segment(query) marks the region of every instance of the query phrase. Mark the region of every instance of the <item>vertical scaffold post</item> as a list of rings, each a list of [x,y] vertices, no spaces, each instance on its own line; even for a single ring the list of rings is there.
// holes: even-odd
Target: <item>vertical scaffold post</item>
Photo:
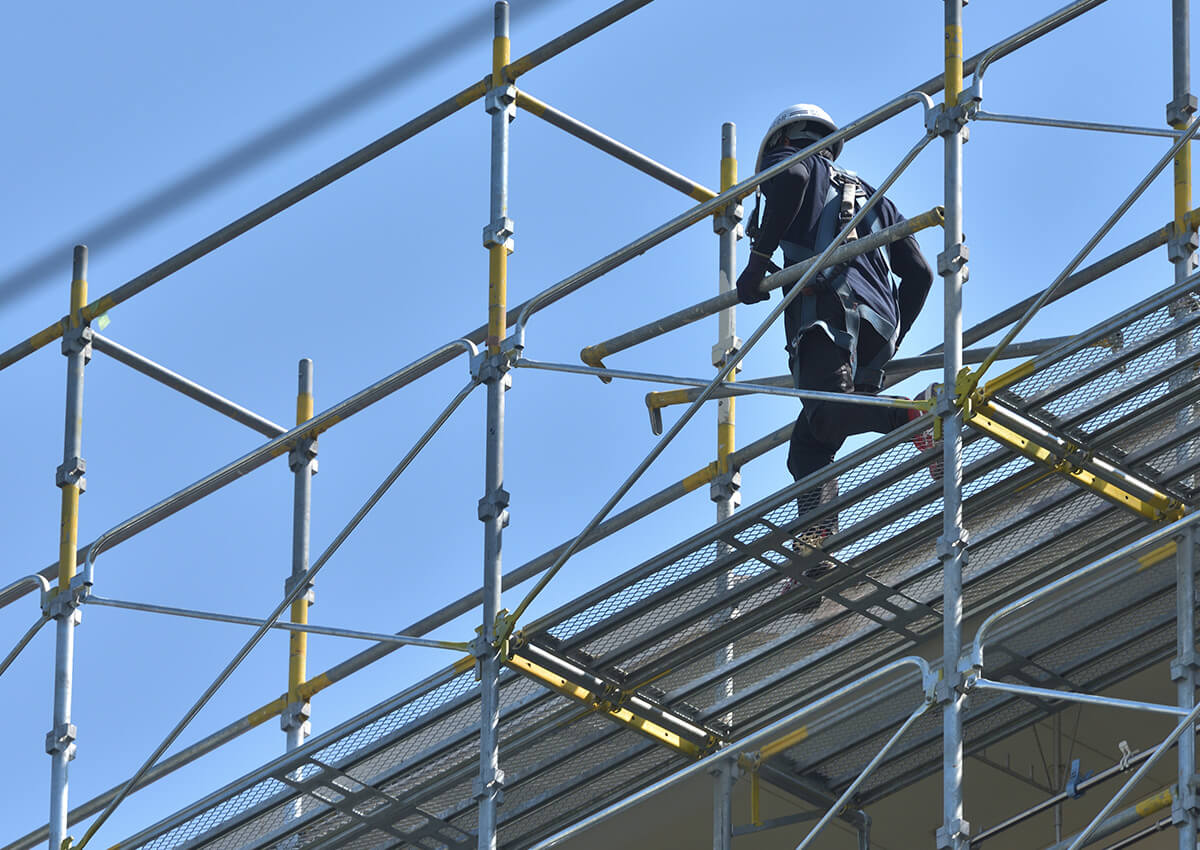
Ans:
[[[711,498],[717,505],[717,522],[729,518],[740,503],[740,471],[730,468],[729,457],[735,450],[735,398],[730,397],[717,400],[717,477],[710,489]],[[714,231],[719,235],[719,295],[730,291],[735,287],[736,271],[736,244],[741,228],[741,204],[731,204],[714,216]],[[724,366],[730,356],[738,350],[741,341],[736,337],[736,309],[732,306],[719,313],[719,338],[712,351],[713,365],[719,369]],[[722,152],[720,182],[721,192],[737,184],[736,131],[734,123],[722,124]],[[740,369],[740,363],[728,379],[731,383]]]
[[[314,438],[305,440],[293,447],[288,458],[294,477],[294,493],[292,563],[291,575],[285,583],[285,595],[298,584],[306,584],[306,589],[291,605],[291,619],[292,623],[307,624],[309,607],[314,601],[312,583],[308,580],[312,478],[317,472],[317,442]],[[286,750],[291,751],[303,744],[311,729],[309,720],[311,713],[310,701],[301,697],[300,688],[306,680],[307,632],[291,632],[289,642],[288,705],[279,719],[287,737]],[[314,411],[313,382],[313,361],[305,357],[299,361],[296,424],[300,424],[312,418]]]
[[[713,838],[713,850],[731,850],[733,825],[732,814],[732,801],[736,767],[732,759],[726,759],[719,762],[711,771],[714,781]]]
[[[963,244],[962,157],[965,128],[964,112],[957,105],[963,82],[963,39],[962,16],[963,0],[945,0],[945,100],[940,130],[944,140],[944,182],[945,232],[944,251],[938,256],[938,271],[944,282],[944,382],[938,413],[941,418],[944,441],[944,491],[943,532],[936,545],[943,570],[944,621],[942,697],[943,713],[943,823],[938,832],[938,847],[950,850],[968,850],[969,826],[963,815],[963,723],[964,697],[960,688],[959,660],[961,653],[963,617],[962,574],[966,556],[966,536],[962,523],[962,412],[952,405],[958,373],[962,367],[962,285],[966,276],[966,250]]]
[[[63,464],[56,470],[56,484],[61,490],[61,514],[58,580],[57,586],[45,601],[46,611],[56,622],[56,644],[53,712],[53,727],[46,737],[46,751],[51,757],[49,849],[58,850],[67,836],[68,798],[68,765],[75,755],[76,729],[71,720],[75,628],[81,621],[77,588],[72,584],[77,564],[79,497],[86,485],[81,433],[83,406],[84,367],[91,357],[91,330],[83,320],[82,311],[87,302],[87,275],[88,255],[86,246],[79,245],[74,248],[68,327],[62,338],[62,351],[68,360]]]
[[[1189,0],[1172,0],[1173,23],[1173,98],[1166,108],[1168,124],[1176,129],[1185,128],[1197,110],[1197,98],[1190,93],[1190,20]],[[1168,254],[1175,267],[1175,281],[1181,281],[1197,268],[1197,238],[1195,232],[1189,229],[1186,222],[1186,215],[1191,205],[1191,147],[1189,142],[1179,150],[1174,161],[1174,231]]]
[[[489,253],[489,312],[486,351],[477,377],[487,385],[485,476],[485,493],[479,504],[479,517],[484,523],[483,623],[475,651],[479,667],[481,716],[480,733],[480,770],[474,793],[478,804],[478,850],[495,850],[497,842],[498,807],[502,801],[503,772],[499,768],[499,680],[501,647],[497,646],[498,620],[505,614],[501,609],[501,572],[502,530],[508,523],[508,493],[503,489],[504,394],[511,381],[506,356],[501,347],[506,335],[506,315],[507,255],[513,251],[513,224],[507,215],[509,125],[515,116],[515,88],[505,77],[503,69],[510,62],[509,5],[502,0],[494,6],[494,32],[491,88],[486,97],[486,109],[492,119],[491,150],[490,223],[484,228],[483,243]]]
[[[717,400],[717,473],[710,487],[710,497],[716,504],[716,521],[720,522],[732,516],[736,507],[741,504],[740,471],[731,467],[729,458],[735,449],[735,399],[730,397]],[[735,287],[737,261],[735,245],[741,234],[741,204],[731,204],[714,215],[713,228],[718,237],[718,294],[730,291]],[[718,314],[718,340],[712,350],[713,366],[720,370],[741,345],[736,335],[736,310],[732,306]],[[721,147],[720,186],[723,192],[737,183],[736,130],[734,123],[727,122],[722,125]],[[732,679],[723,679],[716,686],[715,700],[720,701],[732,694]],[[718,668],[732,660],[732,645],[718,649],[714,662]],[[732,590],[730,576],[725,573],[716,578],[718,595],[726,595]],[[732,612],[726,609],[717,614],[718,620],[728,620]],[[722,723],[731,725],[732,717],[727,715],[717,719]],[[740,363],[728,379],[733,382],[740,367]]]
[[[1177,542],[1177,648],[1176,657],[1171,666],[1171,674],[1177,685],[1177,701],[1181,709],[1193,709],[1196,703],[1197,667],[1195,614],[1195,532],[1190,525]],[[1200,824],[1200,809],[1197,805],[1195,781],[1196,763],[1196,735],[1186,734],[1179,738],[1177,751],[1178,763],[1178,784],[1172,807],[1172,819],[1178,831],[1178,845],[1181,850],[1195,850]]]
[[[1195,706],[1197,674],[1195,615],[1195,535],[1190,527],[1177,542],[1177,654],[1170,672],[1177,685],[1177,699],[1180,707],[1189,709]],[[1197,111],[1197,99],[1190,92],[1190,0],[1172,0],[1173,69],[1173,100],[1166,106],[1167,122],[1175,129],[1182,129]],[[1189,142],[1181,148],[1174,160],[1174,228],[1169,250],[1176,282],[1182,281],[1196,269],[1197,240],[1195,232],[1188,229],[1185,217],[1191,203],[1191,159]],[[1200,816],[1196,796],[1196,740],[1194,734],[1185,734],[1178,742],[1178,784],[1172,807],[1172,820],[1178,831],[1178,847],[1187,850],[1195,850]],[[1188,421],[1179,421],[1178,426],[1187,427]]]

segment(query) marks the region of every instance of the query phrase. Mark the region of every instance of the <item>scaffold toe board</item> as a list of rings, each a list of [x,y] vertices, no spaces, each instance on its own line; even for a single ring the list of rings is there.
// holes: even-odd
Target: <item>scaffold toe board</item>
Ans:
[[[515,656],[562,678],[555,690],[524,671],[505,670],[501,680],[501,743],[505,776],[498,834],[502,847],[525,847],[686,764],[707,745],[733,742],[792,710],[925,643],[941,629],[942,574],[935,543],[941,526],[942,488],[934,454],[915,447],[919,419],[647,561],[522,629]],[[476,830],[480,688],[469,665],[459,663],[121,843],[123,848],[280,848],[457,847]],[[1191,280],[1177,284],[1029,362],[986,391],[990,399],[1130,480],[1187,508],[1196,503],[1195,475],[1200,466],[1200,418],[1191,414],[1200,397],[1200,312]],[[967,616],[976,616],[1141,538],[1157,521],[1122,506],[971,428],[963,428],[964,514],[971,536],[963,589]],[[1169,656],[1174,648],[1174,571],[1154,569],[1154,552],[1094,575],[1064,598],[1010,618],[987,645],[989,678],[1093,693]],[[900,680],[849,699],[772,760],[772,768],[814,779],[834,792],[847,786],[921,697],[919,682]],[[941,767],[941,718],[930,711],[858,791],[860,805]],[[990,691],[972,696],[966,719],[970,747],[983,747],[1058,709],[1043,700]],[[612,716],[611,708],[640,699],[641,713],[691,746],[674,746]]]

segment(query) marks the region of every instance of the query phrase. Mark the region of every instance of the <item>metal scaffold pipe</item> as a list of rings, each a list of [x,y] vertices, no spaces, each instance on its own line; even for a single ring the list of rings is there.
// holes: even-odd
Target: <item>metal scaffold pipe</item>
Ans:
[[[317,443],[314,437],[297,442],[289,453],[289,465],[294,477],[293,508],[292,571],[284,586],[285,594],[290,594],[297,584],[305,586],[291,604],[291,623],[307,624],[309,606],[313,600],[312,584],[308,577],[312,488],[312,478],[317,470]],[[307,632],[297,631],[290,636],[287,687],[288,706],[281,717],[281,725],[286,735],[286,747],[289,752],[299,747],[310,732],[310,701],[301,696],[300,689],[307,678]],[[312,419],[314,412],[313,378],[313,361],[305,357],[299,361],[296,413],[296,425],[299,426]]]
[[[519,90],[516,94],[516,102],[518,107],[646,174],[698,201],[705,201],[715,197],[717,193],[600,132],[542,101],[525,91]]]
[[[580,353],[581,360],[589,365],[602,367],[602,358],[614,354],[733,307],[738,303],[737,290],[727,290],[718,295],[602,342],[583,348]],[[872,252],[930,227],[941,225],[943,220],[941,206],[838,247],[822,265],[826,268],[838,265],[860,255]],[[766,277],[759,285],[760,292],[766,293],[796,282],[815,266],[814,258],[797,263]]]
[[[484,244],[489,256],[488,321],[487,346],[480,374],[486,388],[485,483],[478,516],[484,524],[482,618],[479,640],[472,650],[478,664],[480,685],[480,715],[479,770],[475,793],[478,809],[477,845],[480,850],[496,850],[503,774],[499,766],[499,740],[500,708],[499,679],[502,665],[499,631],[502,579],[502,531],[508,520],[508,494],[504,487],[505,392],[511,381],[506,357],[500,347],[507,334],[507,259],[513,248],[513,224],[508,215],[509,126],[516,114],[515,89],[503,73],[509,58],[509,4],[502,0],[494,5],[493,73],[485,107],[491,119],[490,219],[484,230]]]
[[[963,140],[966,118],[959,106],[963,77],[963,0],[945,0],[945,99],[940,118],[944,147],[944,249],[937,259],[944,286],[943,385],[938,397],[943,439],[943,523],[937,549],[943,572],[943,640],[942,671],[943,759],[942,763],[943,819],[937,834],[937,846],[943,850],[966,850],[969,846],[969,823],[964,819],[963,781],[965,697],[959,687],[958,660],[961,654],[963,617],[963,567],[966,545],[962,506],[962,411],[951,403],[958,373],[962,366],[962,286],[966,276],[963,212]]]
[[[46,737],[46,750],[51,758],[49,834],[49,850],[58,850],[67,836],[68,798],[68,767],[76,752],[76,731],[72,718],[75,628],[80,622],[79,600],[72,582],[77,568],[79,498],[86,485],[84,474],[86,467],[82,454],[82,432],[84,368],[91,356],[90,329],[82,313],[87,300],[88,253],[86,246],[78,245],[74,250],[68,327],[64,333],[63,353],[68,357],[63,462],[56,471],[56,483],[62,492],[57,586],[46,596],[44,613],[56,622],[56,640],[52,728]]]
[[[94,349],[103,353],[145,375],[266,436],[271,439],[284,433],[286,429],[198,384],[92,330],[92,342]]]

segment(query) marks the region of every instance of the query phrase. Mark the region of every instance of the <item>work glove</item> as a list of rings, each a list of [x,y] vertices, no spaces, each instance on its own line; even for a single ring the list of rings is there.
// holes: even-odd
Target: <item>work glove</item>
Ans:
[[[748,305],[769,299],[769,294],[760,292],[759,285],[766,276],[776,268],[769,258],[760,253],[752,251],[746,267],[736,281],[736,285],[739,303]]]

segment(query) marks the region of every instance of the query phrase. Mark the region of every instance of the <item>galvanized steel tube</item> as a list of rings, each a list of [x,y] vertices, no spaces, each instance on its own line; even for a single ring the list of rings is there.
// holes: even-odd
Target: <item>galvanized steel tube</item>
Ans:
[[[1176,563],[1177,569],[1176,592],[1176,658],[1171,672],[1176,681],[1178,705],[1181,709],[1190,711],[1196,704],[1197,668],[1195,608],[1196,604],[1195,585],[1195,528],[1189,526],[1177,541]],[[1181,791],[1182,820],[1177,824],[1179,850],[1194,850],[1197,845],[1197,834],[1200,820],[1194,807],[1194,779],[1196,771],[1196,736],[1191,734],[1180,737],[1177,750],[1178,787]]]
[[[75,627],[79,621],[78,605],[72,598],[71,581],[76,571],[79,497],[83,489],[82,426],[84,369],[87,362],[86,341],[83,335],[87,324],[81,313],[87,299],[88,254],[86,246],[76,245],[74,251],[68,322],[70,336],[63,348],[67,359],[67,378],[63,462],[57,471],[56,482],[62,494],[57,593],[47,610],[56,623],[56,639],[52,727],[46,741],[46,750],[51,758],[49,836],[49,850],[58,850],[66,836],[68,807],[68,767],[75,754],[75,728],[71,722]]]
[[[198,384],[123,346],[93,331],[92,340],[94,349],[101,352],[147,376],[270,438],[276,437],[284,433],[286,429]]]
[[[974,120],[1068,129],[1073,129],[1157,137],[1178,138],[1179,131],[1134,126],[1070,120],[994,113],[979,110],[973,115]]]
[[[291,604],[291,623],[307,624],[311,586],[306,577],[309,561],[312,477],[316,470],[315,439],[307,439],[297,443],[289,454],[289,466],[294,476],[293,507],[292,568],[289,581],[285,583],[285,593],[298,583],[305,583],[305,589]],[[303,743],[311,728],[308,721],[309,701],[301,698],[299,689],[306,679],[307,632],[297,630],[289,638],[288,689],[288,713],[283,719],[287,751],[294,750]],[[313,361],[304,357],[299,361],[296,422],[297,427],[311,419],[314,412],[313,379]]]
[[[938,847],[947,850],[966,850],[970,846],[963,802],[963,714],[966,699],[959,688],[958,660],[961,654],[963,614],[962,575],[966,543],[962,510],[962,410],[952,404],[958,373],[962,367],[962,285],[965,278],[965,257],[963,214],[963,130],[954,114],[962,88],[963,66],[962,0],[945,0],[945,102],[942,116],[950,122],[944,129],[944,250],[938,264],[944,283],[944,367],[940,414],[943,439],[943,529],[937,547],[943,570],[943,808],[943,823],[938,835]]]
[[[517,91],[516,98],[518,107],[646,174],[698,201],[704,201],[714,197],[717,193],[581,122],[569,115],[554,108],[525,91]]]
[[[736,290],[732,289],[602,342],[584,348],[579,355],[588,365],[599,366],[602,358],[625,350],[679,328],[734,307],[738,302]],[[936,208],[838,247],[821,266],[826,268],[837,265],[905,238],[929,227],[941,225],[943,220],[941,207]],[[798,281],[814,266],[816,257],[792,265],[766,277],[760,285],[760,291],[766,293]]]
[[[491,117],[490,218],[486,244],[489,254],[489,299],[487,351],[490,367],[486,379],[485,487],[478,516],[484,524],[482,618],[479,644],[475,651],[480,677],[480,732],[479,773],[475,794],[478,810],[477,847],[481,850],[496,850],[502,775],[499,766],[499,679],[501,667],[497,637],[497,620],[500,616],[502,577],[502,530],[507,521],[507,494],[503,488],[505,393],[509,377],[503,363],[500,346],[506,335],[506,291],[507,257],[511,247],[511,225],[507,215],[509,144],[509,123],[515,115],[514,92],[503,76],[509,53],[509,4],[504,0],[495,3],[492,88],[488,94],[487,109]]]
[[[384,633],[283,621],[277,622],[228,614],[107,598],[90,593],[85,600],[85,604],[217,622],[258,627],[264,626],[297,634],[317,634],[386,643],[394,646],[409,645],[466,652],[466,643],[433,640],[401,634]],[[301,682],[296,687],[298,691],[305,684]]]

